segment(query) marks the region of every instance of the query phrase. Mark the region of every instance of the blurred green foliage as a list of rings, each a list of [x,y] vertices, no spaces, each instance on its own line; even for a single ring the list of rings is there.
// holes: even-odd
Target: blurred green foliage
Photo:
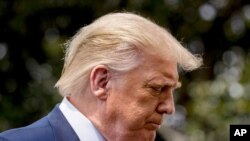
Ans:
[[[43,116],[49,112],[55,104],[60,102],[61,98],[54,87],[54,85],[60,75],[63,63],[63,51],[62,46],[70,37],[74,35],[79,28],[91,22],[98,17],[110,12],[127,11],[138,13],[153,20],[157,23],[165,27],[185,45],[192,53],[202,54],[204,59],[204,66],[200,69],[196,71],[181,74],[182,88],[176,91],[176,113],[167,118],[159,132],[165,138],[172,141],[182,140],[199,141],[229,140],[229,124],[250,124],[250,52],[249,47],[250,31],[250,2],[242,0],[150,0],[106,0],[102,1],[90,0],[0,0],[0,96],[0,131],[29,124]]]

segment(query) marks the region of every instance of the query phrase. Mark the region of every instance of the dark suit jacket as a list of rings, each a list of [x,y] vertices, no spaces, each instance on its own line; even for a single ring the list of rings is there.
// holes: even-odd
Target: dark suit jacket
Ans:
[[[49,114],[41,119],[30,125],[25,127],[14,129],[9,130],[2,133],[0,133],[0,141],[80,141],[78,137],[64,116],[60,110],[58,104]]]

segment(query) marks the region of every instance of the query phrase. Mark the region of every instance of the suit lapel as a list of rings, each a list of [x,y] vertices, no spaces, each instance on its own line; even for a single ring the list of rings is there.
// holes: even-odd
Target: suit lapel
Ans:
[[[52,127],[54,133],[55,139],[55,141],[80,141],[78,137],[66,119],[62,113],[59,108],[59,105],[57,105],[48,116],[48,119]]]

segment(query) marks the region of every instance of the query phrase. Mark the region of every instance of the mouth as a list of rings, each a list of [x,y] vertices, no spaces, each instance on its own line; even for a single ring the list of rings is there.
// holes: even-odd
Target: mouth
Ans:
[[[157,122],[149,121],[151,122],[147,122],[146,125],[146,129],[152,130],[156,130],[160,128],[161,126],[161,122]]]

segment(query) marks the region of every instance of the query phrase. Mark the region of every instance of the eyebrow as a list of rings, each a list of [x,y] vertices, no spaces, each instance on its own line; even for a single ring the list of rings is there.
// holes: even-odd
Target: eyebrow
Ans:
[[[176,89],[181,87],[182,85],[183,84],[179,81],[175,82],[177,83],[172,83],[172,84],[168,82],[166,82],[162,85],[166,86],[170,86]]]
[[[176,85],[175,83],[175,88],[180,88],[182,85],[183,84],[179,81],[177,81]]]
[[[170,86],[176,89],[181,87],[182,85],[182,83],[180,81],[174,82],[173,83],[168,81],[160,82],[154,82],[154,80],[152,79],[150,80],[148,80],[146,85],[154,83],[152,84],[155,84],[163,86]]]

